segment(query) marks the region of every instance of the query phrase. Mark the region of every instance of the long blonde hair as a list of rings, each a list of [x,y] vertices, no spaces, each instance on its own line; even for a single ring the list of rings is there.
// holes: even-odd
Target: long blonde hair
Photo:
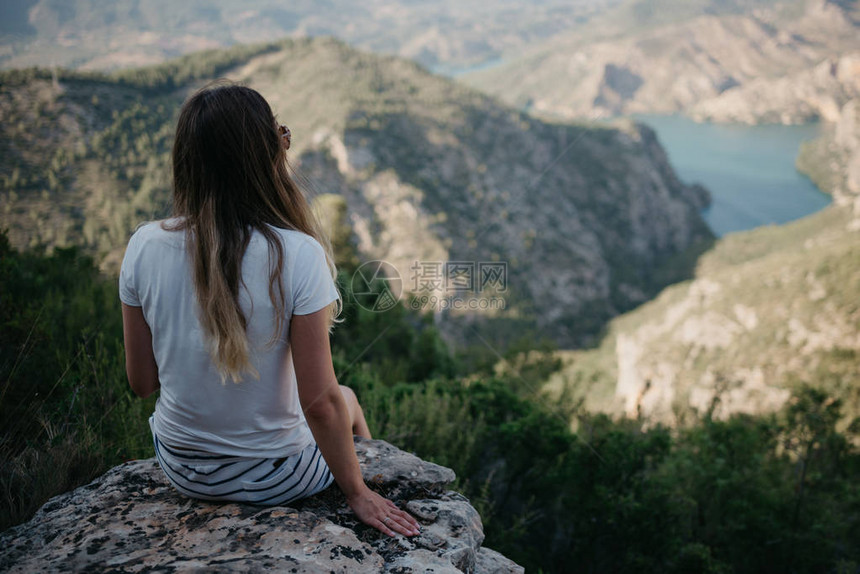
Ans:
[[[184,229],[193,270],[193,283],[199,307],[199,319],[211,345],[213,359],[224,381],[228,375],[235,382],[241,381],[243,371],[259,377],[250,360],[250,346],[247,334],[247,321],[238,301],[243,257],[254,230],[260,231],[269,245],[269,295],[275,311],[275,328],[270,344],[277,340],[285,328],[285,297],[282,277],[284,256],[282,241],[271,227],[296,230],[310,235],[323,245],[332,277],[337,276],[330,245],[306,199],[289,174],[286,149],[270,106],[258,92],[246,87],[222,82],[204,87],[185,102],[179,115],[172,154],[173,170],[174,229]],[[329,307],[329,328],[341,311],[341,297]]]

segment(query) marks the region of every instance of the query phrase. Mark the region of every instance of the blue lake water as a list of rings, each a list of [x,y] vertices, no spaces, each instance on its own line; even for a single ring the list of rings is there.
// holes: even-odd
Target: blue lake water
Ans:
[[[823,193],[795,169],[795,161],[801,142],[815,138],[821,128],[816,124],[797,126],[767,125],[754,126],[701,123],[679,116],[637,115],[633,118],[652,127],[668,154],[672,165],[682,180],[689,183],[698,182],[708,188],[712,195],[712,204],[702,215],[716,235],[753,228],[761,225],[786,223],[817,211],[830,203],[830,196]]]

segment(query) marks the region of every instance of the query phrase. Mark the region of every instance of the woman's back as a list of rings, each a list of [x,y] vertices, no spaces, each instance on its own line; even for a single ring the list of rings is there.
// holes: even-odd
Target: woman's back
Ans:
[[[267,101],[257,92],[244,86],[218,85],[203,88],[182,104],[173,145],[173,220],[146,224],[131,238],[121,269],[120,280],[127,373],[132,390],[142,398],[161,390],[152,422],[155,453],[166,476],[181,493],[198,498],[274,505],[313,495],[336,480],[359,519],[390,536],[418,534],[417,521],[363,483],[351,433],[372,436],[353,392],[338,385],[332,362],[329,331],[341,307],[332,255],[308,202],[289,175],[286,151],[290,146],[289,129],[279,125]]]
[[[302,413],[289,345],[288,320],[274,342],[275,312],[269,293],[270,255],[268,243],[261,233],[253,232],[242,261],[239,301],[246,319],[251,364],[259,374],[259,381],[247,374],[241,383],[224,382],[215,363],[199,320],[185,231],[166,231],[158,221],[141,226],[129,243],[120,276],[121,301],[132,306],[141,306],[152,333],[153,349],[159,369],[161,393],[153,420],[153,430],[165,444],[176,448],[247,457],[287,457],[299,452],[313,440]],[[338,295],[327,264],[322,246],[313,238],[299,231],[273,228],[283,245],[283,280],[286,317],[316,312],[336,300]]]

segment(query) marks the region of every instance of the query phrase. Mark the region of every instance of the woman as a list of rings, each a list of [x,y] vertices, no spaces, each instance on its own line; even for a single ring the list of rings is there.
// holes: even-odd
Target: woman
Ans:
[[[161,390],[151,423],[158,461],[171,483],[183,494],[207,500],[227,500],[269,505],[281,504],[312,495],[336,481],[359,519],[390,536],[418,534],[418,521],[364,485],[353,445],[352,434],[371,437],[361,409],[352,392],[336,383],[328,336],[340,307],[332,259],[306,200],[288,175],[286,156],[290,135],[284,125],[279,127],[267,102],[255,90],[235,85],[214,85],[195,93],[181,109],[173,147],[174,218],[141,226],[130,239],[120,274],[127,374],[133,391],[142,398]]]

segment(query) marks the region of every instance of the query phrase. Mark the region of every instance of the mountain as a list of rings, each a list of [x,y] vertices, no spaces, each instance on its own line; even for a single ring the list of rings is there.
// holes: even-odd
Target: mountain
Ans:
[[[845,103],[837,120],[821,138],[805,145],[797,164],[834,197],[834,204],[820,212],[784,226],[771,226],[725,236],[699,259],[693,279],[667,288],[652,301],[612,321],[602,342],[593,350],[562,353],[566,367],[548,384],[555,392],[565,387],[585,400],[586,405],[615,414],[646,417],[652,422],[678,424],[709,411],[720,419],[737,412],[755,413],[773,411],[782,406],[794,387],[806,383],[823,389],[844,402],[844,412],[850,417],[860,416],[860,298],[860,99]]]
[[[508,281],[496,292],[437,290],[428,294],[473,299],[501,297],[506,308],[489,331],[495,337],[514,337],[531,325],[566,346],[591,338],[608,318],[641,302],[684,272],[674,264],[712,239],[698,212],[709,202],[705,190],[679,182],[652,130],[625,120],[614,125],[543,122],[406,61],[359,52],[333,39],[303,39],[192,55],[159,66],[105,75],[79,72],[9,71],[0,76],[0,110],[6,120],[0,127],[0,160],[3,170],[0,212],[13,245],[80,245],[96,256],[106,270],[116,270],[128,235],[141,220],[163,217],[169,209],[169,152],[175,115],[185,96],[209,79],[224,76],[261,90],[293,133],[292,160],[316,191],[340,194],[362,259],[383,259],[395,265],[408,292],[420,290],[415,261],[475,263],[505,263]],[[452,340],[464,334],[463,324],[446,320],[455,316],[488,316],[450,308],[435,314]]]
[[[750,124],[765,123],[799,124],[819,120],[835,123],[839,118],[842,106],[852,99],[860,97],[860,52],[854,52],[837,57],[830,57],[811,68],[791,75],[775,79],[761,78],[730,89],[713,98],[705,100],[693,106],[689,113],[697,121],[737,122]]]
[[[194,51],[247,43],[276,40],[286,36],[298,37],[332,35],[360,48],[411,58],[427,66],[455,69],[477,64],[544,39],[586,22],[605,8],[618,4],[620,0],[543,0],[537,3],[524,3],[513,0],[490,0],[479,3],[459,2],[455,0],[371,0],[359,3],[344,0],[279,2],[275,0],[208,0],[204,2],[172,2],[168,0],[5,0],[0,6],[0,66],[7,68],[54,65],[84,69],[111,69],[154,64]]]
[[[772,92],[782,88],[780,81],[819,66],[830,66],[823,62],[860,49],[857,3],[816,0],[750,3],[735,10],[717,10],[694,2],[681,9],[678,2],[664,1],[667,11],[634,10],[646,3],[621,6],[627,12],[608,12],[599,26],[586,33],[575,30],[547,41],[496,67],[464,76],[465,81],[515,106],[559,117],[587,117],[641,113],[672,113],[732,106],[756,111],[756,106],[738,101],[748,92],[753,99],[763,92],[761,84],[773,85]],[[783,95],[774,106],[755,116],[743,115],[746,121],[770,121],[781,118]],[[735,119],[730,111],[708,116],[717,119]],[[815,117],[820,110],[813,110],[792,119]],[[840,89],[840,84],[831,82],[820,87]],[[658,18],[656,14],[675,14]]]

